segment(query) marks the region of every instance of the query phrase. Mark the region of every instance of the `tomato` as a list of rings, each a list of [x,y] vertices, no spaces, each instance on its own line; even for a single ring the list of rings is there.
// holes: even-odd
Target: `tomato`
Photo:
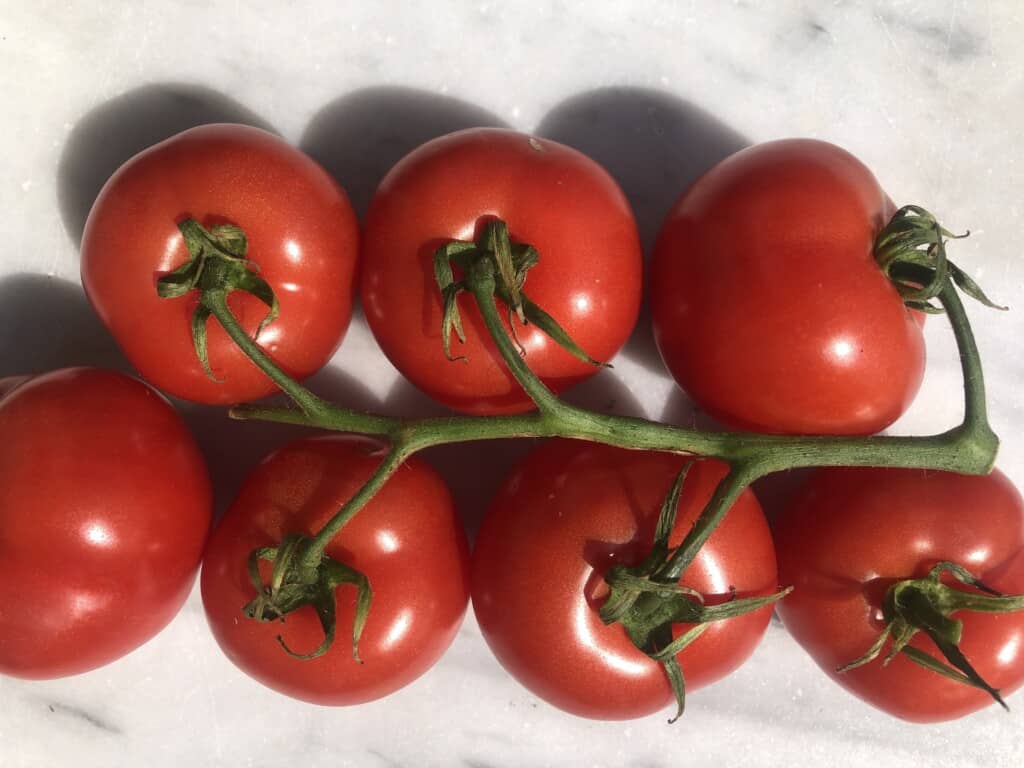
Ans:
[[[442,304],[433,269],[434,250],[452,240],[475,240],[487,219],[499,218],[507,222],[513,241],[535,245],[541,259],[526,278],[525,294],[549,313],[590,356],[606,362],[623,345],[636,321],[640,305],[642,258],[635,223],[626,199],[611,177],[595,162],[567,146],[507,130],[484,128],[456,132],[426,143],[402,159],[383,179],[370,205],[365,229],[361,297],[367,320],[381,348],[402,374],[433,398],[459,411],[482,414],[523,412],[533,407],[503,362],[468,291],[458,301],[467,339],[464,345],[453,340],[452,353],[468,359],[451,363],[444,355],[441,338]],[[515,329],[529,367],[557,393],[593,374],[597,368],[570,355],[536,327],[517,324]]]
[[[52,678],[84,672],[114,661],[150,639],[173,618],[190,592],[210,525],[212,500],[205,464],[196,443],[168,401],[144,383],[118,373],[98,369],[72,368],[31,377],[0,399],[0,623],[0,673],[25,678]]]
[[[1024,507],[1019,493],[1000,471],[981,477],[921,470],[844,468],[818,470],[777,522],[776,537],[781,582],[794,585],[794,592],[779,604],[779,613],[789,631],[829,676],[849,691],[882,710],[912,722],[930,722],[956,718],[993,703],[988,693],[930,672],[900,654],[883,668],[881,658],[840,675],[835,668],[859,658],[870,648],[884,626],[880,608],[888,587],[897,580],[922,577],[939,561],[957,562],[991,587],[1011,595],[1024,592]],[[1007,695],[1024,682],[1024,611],[999,615],[960,611],[951,616],[964,622],[960,648],[981,677]],[[941,659],[941,654],[931,639],[919,631],[911,645]]]
[[[872,257],[873,239],[896,210],[870,171],[853,156],[827,142],[785,139],[740,150],[707,172],[678,201],[665,220],[653,254],[650,277],[652,318],[656,343],[672,375],[700,407],[730,427],[778,433],[873,434],[895,421],[913,401],[923,376],[925,352],[917,313],[908,309]]]
[[[635,647],[620,624],[604,625],[597,614],[609,590],[602,576],[614,564],[637,565],[650,550],[660,507],[685,459],[674,455],[631,451],[589,443],[554,440],[531,452],[509,475],[490,508],[476,541],[471,578],[473,606],[485,639],[502,665],[537,696],[573,714],[598,719],[636,718],[664,708],[674,700],[665,670]],[[680,580],[703,593],[708,604],[728,600],[732,592],[770,594],[776,586],[775,554],[767,523],[754,494],[745,490]],[[713,682],[737,668],[752,653],[768,623],[772,609],[765,608],[712,625],[678,656],[689,692]],[[670,544],[677,547],[725,472],[723,463],[699,460],[686,477]]]
[[[325,655],[302,661],[287,654],[276,639],[278,634],[295,653],[316,650],[324,636],[314,608],[307,606],[287,615],[286,622],[260,622],[243,616],[242,608],[257,595],[246,571],[247,556],[256,548],[278,545],[287,534],[315,534],[366,481],[382,459],[362,442],[335,435],[298,440],[274,452],[251,472],[235,501],[212,535],[205,557],[201,579],[203,602],[215,638],[228,657],[247,674],[278,692],[318,704],[346,705],[380,698],[410,683],[433,665],[451,643],[461,623],[468,603],[468,546],[449,491],[435,471],[419,460],[409,460],[333,539],[325,554],[364,573],[373,591],[372,602],[358,648],[363,664],[353,660],[351,638],[357,591],[345,584],[336,591],[337,638]],[[270,567],[261,561],[261,571],[269,578]]]
[[[187,262],[189,255],[177,225],[190,216],[206,227],[227,223],[241,227],[248,239],[247,257],[273,289],[280,304],[280,316],[260,332],[258,342],[292,377],[303,378],[324,366],[340,343],[351,317],[358,248],[358,224],[344,191],[312,160],[271,133],[243,125],[205,125],[181,133],[133,157],[112,176],[99,195],[87,220],[82,243],[82,280],[89,299],[133,366],[149,381],[174,396],[205,403],[224,404],[255,399],[276,391],[276,387],[234,344],[216,321],[208,321],[209,361],[217,380],[206,375],[192,346],[191,321],[198,302],[197,291],[178,299],[163,299],[157,296],[156,279]],[[251,336],[267,313],[267,307],[251,295],[236,291],[229,297],[229,307]]]

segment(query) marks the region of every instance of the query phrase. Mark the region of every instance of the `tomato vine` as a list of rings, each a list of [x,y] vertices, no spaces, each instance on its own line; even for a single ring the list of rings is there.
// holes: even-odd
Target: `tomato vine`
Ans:
[[[660,648],[649,640],[660,628],[681,621],[679,611],[650,607],[649,600],[666,600],[666,582],[677,581],[744,489],[761,476],[786,469],[826,466],[876,466],[937,469],[968,474],[985,474],[992,469],[999,441],[988,423],[981,363],[969,321],[957,289],[990,304],[961,271],[948,265],[942,243],[947,234],[927,213],[915,208],[901,210],[880,236],[887,274],[901,285],[907,300],[920,307],[935,298],[949,319],[961,359],[965,404],[963,423],[944,432],[927,436],[881,436],[871,437],[793,436],[736,432],[708,432],[640,419],[592,412],[563,402],[533,372],[506,328],[497,301],[507,305],[510,316],[524,318],[522,290],[527,271],[538,258],[519,244],[494,245],[509,231],[498,222],[490,224],[479,242],[443,245],[436,256],[438,283],[446,304],[444,327],[446,353],[449,333],[460,331],[459,318],[451,313],[453,276],[443,261],[455,254],[463,274],[458,289],[469,292],[506,366],[537,408],[528,414],[491,416],[455,416],[409,419],[362,413],[323,401],[288,376],[233,317],[226,300],[231,286],[217,285],[200,300],[247,356],[286,392],[297,407],[233,406],[232,418],[282,422],[368,436],[382,441],[383,459],[366,482],[315,536],[288,540],[275,551],[265,548],[251,556],[272,560],[287,546],[288,556],[274,580],[293,589],[274,610],[261,612],[274,619],[304,604],[301,595],[333,590],[331,563],[324,553],[333,536],[362,508],[409,457],[424,448],[456,442],[522,437],[559,437],[598,442],[615,447],[718,458],[730,466],[680,546],[662,553],[652,566],[625,573],[621,569],[608,577],[617,605],[603,612],[605,621],[622,621],[633,605],[646,605],[642,622],[633,615],[637,647],[664,665],[682,710],[684,682],[673,656],[685,639]],[[714,620],[742,606],[706,613],[714,618],[701,618],[696,602],[687,622]],[[545,332],[571,350],[571,340],[561,340],[557,324],[550,317]],[[335,628],[325,625],[325,651]],[[750,611],[767,603],[759,599],[747,607]],[[512,263],[512,253],[531,256]],[[353,644],[358,640],[359,622],[353,629]],[[272,599],[270,591],[260,594],[264,601]],[[686,595],[672,595],[677,604]],[[533,308],[532,319],[543,318]]]

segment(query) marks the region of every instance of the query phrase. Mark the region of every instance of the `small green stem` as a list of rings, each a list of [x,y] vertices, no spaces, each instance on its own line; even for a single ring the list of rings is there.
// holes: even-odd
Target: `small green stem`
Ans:
[[[315,535],[308,551],[308,559],[319,562],[331,540],[337,533],[377,492],[408,457],[409,452],[396,446],[389,451],[370,477],[356,493],[350,498],[321,530]]]
[[[227,305],[227,291],[207,291],[202,298],[203,302],[230,337],[250,359],[260,369],[298,404],[302,411],[312,419],[321,418],[332,406],[307,390],[282,370],[250,336],[239,323]]]
[[[485,259],[473,264],[467,282],[483,318],[488,331],[497,345],[504,361],[519,384],[543,413],[556,414],[565,406],[549,388],[533,373],[511,341],[502,323],[495,304],[496,283],[491,263]]]
[[[734,464],[718,484],[711,498],[707,503],[681,544],[658,575],[665,578],[679,579],[737,499],[754,478],[746,464]]]
[[[964,389],[965,409],[962,427],[980,444],[989,447],[994,452],[998,444],[998,439],[988,424],[984,377],[979,352],[962,302],[952,283],[947,281],[938,297],[945,310],[953,331],[959,353]]]

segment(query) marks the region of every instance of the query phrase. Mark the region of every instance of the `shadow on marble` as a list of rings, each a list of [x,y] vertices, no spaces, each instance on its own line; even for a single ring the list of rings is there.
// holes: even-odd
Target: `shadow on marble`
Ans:
[[[454,131],[479,126],[502,127],[506,125],[500,118],[481,108],[446,95],[401,86],[378,86],[362,89],[340,97],[319,110],[306,128],[299,147],[327,170],[348,193],[360,220],[364,219],[370,201],[380,181],[396,162],[412,150],[430,140]]]
[[[471,541],[475,538],[490,502],[511,468],[540,441],[533,439],[506,439],[453,444],[426,449],[421,455],[442,475],[452,492]],[[644,409],[625,384],[610,370],[604,370],[565,393],[562,398],[571,404],[597,412],[626,416],[642,417]],[[386,397],[383,409],[385,413],[410,417],[451,415],[452,411],[433,401],[405,379],[400,377]]]
[[[677,385],[674,384],[658,419],[662,422],[682,427],[707,431],[728,431],[727,428],[703,410],[692,400],[688,394]]]
[[[779,516],[791,503],[800,489],[815,470],[808,468],[788,470],[771,474],[761,478],[754,482],[752,487],[764,511],[770,526],[774,527],[775,522]]]
[[[679,196],[701,175],[724,158],[750,144],[749,140],[699,107],[672,94],[652,89],[614,85],[573,96],[552,109],[537,127],[536,133],[576,148],[603,165],[621,186],[634,212],[646,259],[650,256],[661,222]],[[621,353],[653,374],[666,375],[651,332],[649,307],[645,299],[636,328]]]
[[[0,356],[0,376],[43,372],[71,366],[97,366],[128,372],[132,370],[115,342],[94,312],[80,286],[62,279],[39,274],[25,273],[11,275],[0,279]]]
[[[273,131],[268,122],[232,98],[204,86],[180,83],[155,83],[136,88],[96,106],[83,116],[72,129],[63,148],[58,166],[57,188],[59,205],[65,228],[75,244],[79,245],[90,208],[107,180],[122,164],[139,152],[184,130],[208,123],[242,123]]]

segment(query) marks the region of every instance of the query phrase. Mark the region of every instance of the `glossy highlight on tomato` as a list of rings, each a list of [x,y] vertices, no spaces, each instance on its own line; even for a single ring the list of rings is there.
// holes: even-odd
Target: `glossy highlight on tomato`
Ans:
[[[994,703],[986,692],[945,678],[919,666],[900,654],[884,667],[881,658],[840,675],[835,669],[862,656],[871,646],[884,626],[881,608],[887,588],[897,580],[924,576],[940,560],[961,564],[987,585],[1006,594],[1024,594],[1024,502],[1010,481],[997,470],[987,476],[969,476],[943,472],[902,469],[833,468],[818,470],[778,521],[775,530],[781,579],[795,589],[777,608],[788,630],[830,677],[858,697],[891,714],[916,723],[955,719]],[[959,611],[951,616],[964,622],[960,649],[982,677],[1006,696],[1024,683],[1024,611],[998,615]],[[925,633],[918,632],[911,644],[940,659],[942,655]]]
[[[612,720],[637,718],[663,709],[675,701],[663,667],[635,648],[621,625],[604,625],[597,614],[608,592],[602,575],[614,564],[637,565],[650,550],[661,504],[686,458],[667,454],[632,451],[576,441],[552,440],[532,452],[512,471],[489,509],[475,545],[472,574],[472,604],[485,639],[502,665],[522,684],[554,706],[583,717]],[[766,520],[752,491],[742,493],[680,581],[704,594],[709,605],[738,596],[768,595],[777,587],[774,549]],[[752,653],[768,625],[770,606],[712,625],[679,655],[688,693],[712,683],[740,666]],[[724,463],[701,459],[690,470],[684,483],[671,545],[677,547],[726,471]]]
[[[191,590],[211,521],[212,494],[204,460],[192,436],[166,399],[141,381],[115,372],[73,367],[20,380],[0,398],[0,583],[0,674],[33,679],[54,678],[85,672],[116,660],[150,639],[174,617]]]
[[[196,292],[176,299],[159,299],[155,281],[188,261],[189,254],[177,224],[190,217],[206,227],[230,223],[243,229],[248,241],[247,257],[273,289],[280,305],[280,316],[261,331],[257,340],[278,365],[295,378],[304,378],[323,366],[341,343],[352,313],[358,253],[358,223],[345,193],[314,161],[273,134],[244,125],[207,125],[185,131],[131,158],[111,177],[96,200],[86,224],[82,244],[82,282],[90,301],[134,367],[151,383],[177,397],[210,404],[227,404],[255,399],[276,392],[276,386],[243,354],[214,319],[207,322],[209,359],[216,380],[206,375],[193,347],[191,324],[198,300]],[[249,334],[254,335],[268,308],[253,296],[235,290],[228,299],[230,309]]]
[[[262,623],[244,616],[242,608],[257,595],[245,568],[250,552],[259,547],[277,546],[288,533],[315,534],[367,480],[382,458],[376,445],[335,435],[296,440],[273,453],[252,471],[230,509],[215,529],[206,553],[201,578],[203,602],[215,639],[234,664],[264,685],[298,699],[325,705],[351,705],[385,696],[412,682],[436,662],[454,639],[468,605],[468,544],[449,491],[435,471],[418,459],[409,459],[334,538],[325,553],[367,575],[374,595],[359,647],[362,665],[353,659],[350,637],[356,602],[356,587],[343,585],[336,591],[337,637],[328,652],[317,658],[302,661],[288,655],[277,640],[278,634],[293,651],[306,654],[319,646],[324,634],[314,609],[309,605],[287,615],[285,622]],[[271,567],[261,561],[261,574],[268,579]]]
[[[652,259],[650,278],[653,327],[658,349],[675,379],[697,404],[728,426],[760,432],[808,434],[872,434],[894,422],[912,402],[923,377],[925,354],[919,316],[905,307],[898,293],[876,264],[872,250],[876,235],[896,210],[870,171],[851,154],[827,142],[795,139],[764,143],[737,152],[707,172],[677,202],[663,224]]]
[[[480,128],[456,132],[429,142],[406,156],[385,176],[372,201],[366,222],[360,297],[370,326],[383,351],[402,374],[431,397],[459,411],[481,415],[528,411],[534,406],[505,366],[468,291],[457,300],[467,337],[465,345],[453,340],[452,353],[467,358],[453,363],[445,358],[441,337],[442,304],[432,268],[435,249],[452,240],[475,240],[485,222],[496,217],[508,223],[512,240],[536,246],[541,262],[528,273],[524,290],[531,300],[549,313],[589,355],[607,362],[629,337],[640,307],[642,258],[635,221],[623,193],[604,169],[581,153],[555,142],[505,130]],[[591,375],[598,369],[563,350],[537,327],[517,324],[515,332],[529,366],[553,391],[560,392]]]

